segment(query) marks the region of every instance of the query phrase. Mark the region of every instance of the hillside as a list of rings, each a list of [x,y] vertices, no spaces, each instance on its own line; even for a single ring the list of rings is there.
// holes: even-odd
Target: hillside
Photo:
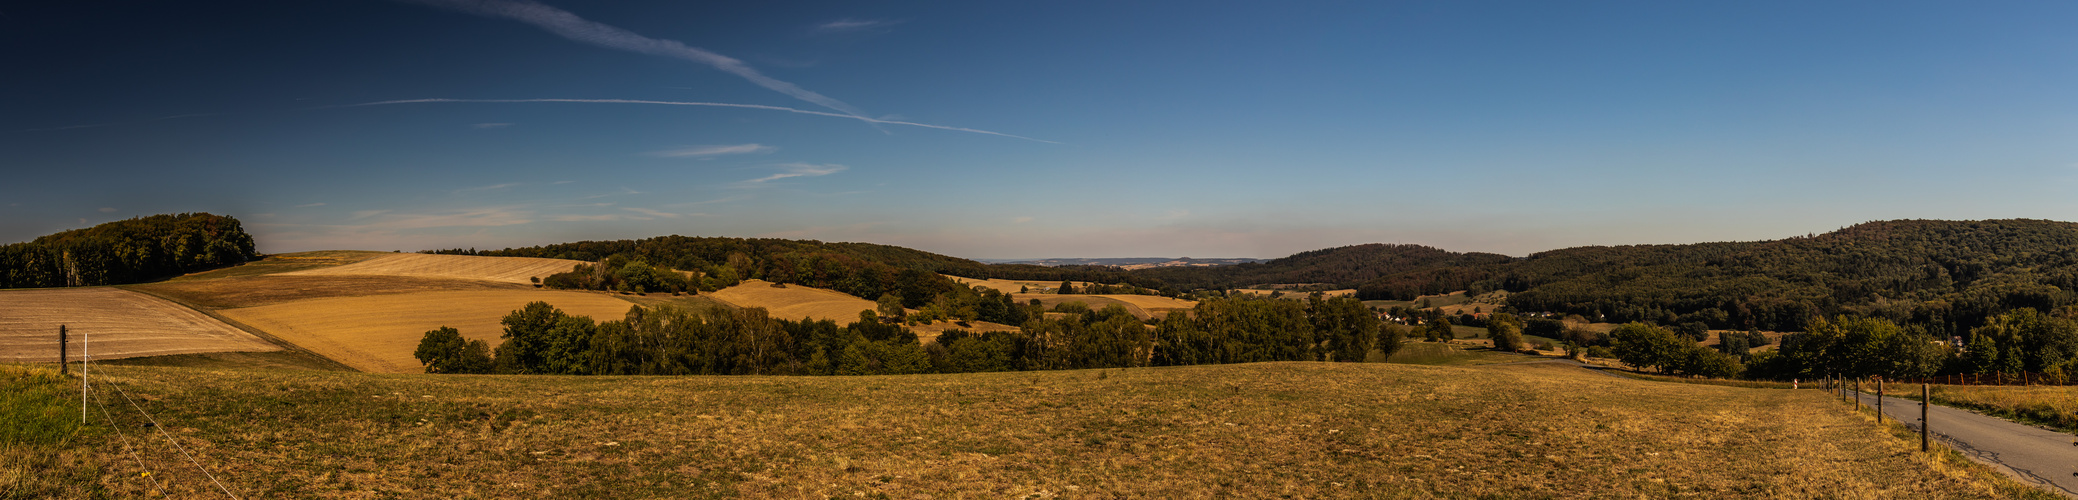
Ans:
[[[1338,288],[1348,288],[1383,278],[1431,270],[1473,268],[1507,262],[1510,258],[1502,255],[1479,253],[1459,253],[1418,245],[1399,245],[1375,243],[1309,251],[1265,262],[1212,267],[1163,267],[1131,271],[1131,275],[1157,279],[1171,286],[1183,289],[1237,288],[1269,284],[1323,284]],[[1438,293],[1437,287],[1432,286],[1419,293]]]
[[[98,414],[85,437],[34,455],[0,455],[13,462],[77,453],[89,466],[64,470],[119,497],[144,497],[154,488],[181,499],[220,495],[214,483],[185,464],[190,454],[238,497],[590,498],[1073,497],[1546,497],[1974,498],[2030,494],[1994,472],[1947,454],[1928,455],[1815,390],[1768,390],[1642,381],[1551,363],[1448,367],[1387,364],[1261,363],[1226,366],[909,376],[823,377],[656,377],[452,376],[128,367],[97,368],[96,393],[120,427]],[[184,445],[185,454],[153,436],[131,440],[133,458],[110,429],[151,430],[123,401],[126,394]],[[74,497],[53,485],[28,497]],[[46,417],[56,423],[79,421],[76,410]]]
[[[1799,330],[1814,315],[1860,314],[1925,325],[1938,331],[1959,333],[2000,311],[2023,307],[2052,311],[2078,302],[2078,224],[2041,220],[1927,221],[1875,221],[1820,235],[1762,242],[1624,247],[1590,247],[1543,252],[1513,263],[1485,269],[1494,276],[1474,284],[1475,289],[1508,289],[1510,305],[1522,310],[1563,312],[1614,321],[1705,322],[1715,327]]]

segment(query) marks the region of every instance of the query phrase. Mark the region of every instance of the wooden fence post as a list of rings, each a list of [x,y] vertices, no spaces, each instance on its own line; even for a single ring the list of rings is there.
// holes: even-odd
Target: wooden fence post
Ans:
[[[1921,446],[1922,452],[1927,452],[1930,450],[1929,437],[1930,433],[1929,410],[1931,404],[1930,395],[1930,389],[1928,385],[1923,383],[1922,388],[1921,436],[1922,440]]]
[[[1876,403],[1874,407],[1877,423],[1880,424],[1883,419],[1883,403],[1885,380],[1881,378],[1877,378],[1877,392]]]
[[[58,342],[60,344],[59,355],[59,362],[61,370],[61,375],[69,375],[69,364],[67,364],[69,360],[68,345],[69,341],[66,327],[62,324],[59,329]]]

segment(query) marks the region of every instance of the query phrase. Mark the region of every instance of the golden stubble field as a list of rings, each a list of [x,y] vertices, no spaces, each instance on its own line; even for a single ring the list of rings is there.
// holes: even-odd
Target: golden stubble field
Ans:
[[[343,265],[286,272],[279,275],[296,276],[329,276],[352,275],[402,276],[433,278],[468,279],[523,284],[531,284],[531,278],[545,278],[553,274],[571,271],[574,266],[585,262],[570,260],[537,258],[415,254],[392,254]]]
[[[876,303],[836,291],[797,285],[774,287],[772,283],[756,279],[750,279],[731,287],[702,295],[740,308],[761,307],[766,308],[771,318],[796,321],[807,318],[832,320],[840,324],[847,324],[858,321],[861,311],[878,309]]]
[[[443,326],[458,328],[464,337],[498,345],[503,328],[498,321],[532,301],[545,301],[570,314],[588,316],[600,321],[621,319],[633,304],[613,296],[594,292],[525,290],[442,291],[309,299],[260,306],[218,310],[218,314],[361,371],[381,373],[421,373],[422,367],[413,354],[425,332]]]
[[[876,377],[587,377],[394,375],[111,367],[105,376],[133,394],[234,492],[244,497],[592,498],[835,498],[1230,497],[1563,498],[1987,498],[2024,494],[2001,476],[1948,455],[1930,455],[1818,391],[1751,389],[1622,379],[1554,363],[1446,367],[1387,364],[1268,363],[1193,367]],[[140,454],[173,496],[211,496],[215,489],[161,442],[146,442]],[[99,483],[117,496],[143,496],[152,486],[122,447],[109,440],[94,448],[106,469]]]
[[[1060,304],[1070,302],[1081,302],[1093,309],[1100,310],[1110,305],[1121,305],[1129,313],[1142,320],[1153,318],[1165,317],[1169,311],[1188,311],[1198,304],[1194,301],[1155,296],[1122,294],[1097,295],[1071,294],[1067,295],[1053,294],[1013,294],[1013,299],[1020,303],[1027,303],[1031,300],[1036,299],[1049,310]]]
[[[71,356],[76,362],[82,335],[87,335],[93,360],[210,352],[252,352],[279,351],[280,347],[188,308],[157,297],[110,287],[42,289],[0,291],[0,362],[51,362],[56,360],[58,325],[66,325],[71,333]]]

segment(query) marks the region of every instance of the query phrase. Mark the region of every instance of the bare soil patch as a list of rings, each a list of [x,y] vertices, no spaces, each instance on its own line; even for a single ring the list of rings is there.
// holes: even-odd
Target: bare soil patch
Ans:
[[[0,362],[51,362],[56,360],[58,326],[67,326],[72,338],[71,355],[76,361],[82,336],[87,336],[92,360],[212,352],[277,351],[280,347],[191,309],[157,297],[116,288],[100,287],[92,288],[40,289],[0,291]]]

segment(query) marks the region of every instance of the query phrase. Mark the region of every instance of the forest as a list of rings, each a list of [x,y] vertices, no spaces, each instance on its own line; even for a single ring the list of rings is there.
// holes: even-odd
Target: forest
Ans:
[[[257,260],[253,237],[246,233],[237,219],[203,212],[133,218],[43,236],[31,241],[0,246],[0,288],[32,288],[126,284],[152,281]]]

